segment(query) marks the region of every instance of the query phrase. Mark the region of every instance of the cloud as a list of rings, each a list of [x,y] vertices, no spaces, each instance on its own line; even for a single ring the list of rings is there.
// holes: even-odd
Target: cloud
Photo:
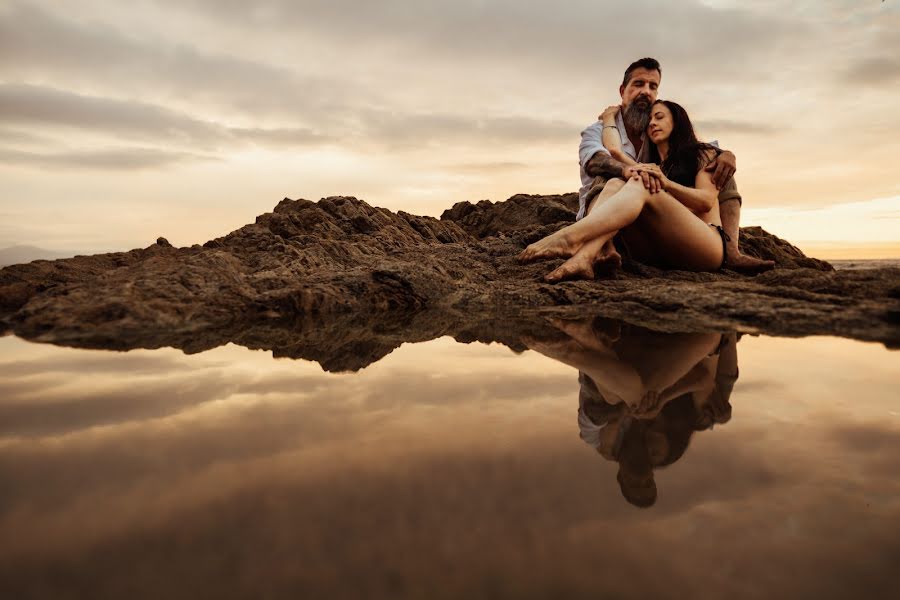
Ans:
[[[0,119],[19,125],[53,125],[95,131],[129,139],[151,139],[183,142],[191,145],[208,146],[220,143],[228,137],[227,129],[218,124],[201,120],[167,108],[138,101],[89,96],[49,87],[21,84],[0,84]]]
[[[77,130],[130,141],[153,141],[204,149],[232,147],[247,141],[268,146],[305,146],[325,143],[334,139],[307,128],[253,128],[229,127],[219,123],[202,119],[165,107],[137,101],[84,95],[48,87],[23,84],[0,84],[0,120],[19,126],[56,128],[57,137],[67,137],[64,130]],[[183,153],[142,148],[51,154],[38,154],[8,150],[3,153],[10,162],[34,164],[128,168],[163,165],[180,160],[210,158]],[[59,142],[48,136],[24,134],[7,137],[5,141],[35,143],[58,147]]]
[[[510,161],[496,161],[492,162],[488,161],[483,163],[472,162],[468,163],[451,164],[446,167],[447,171],[478,175],[487,175],[517,171],[528,168],[529,164],[524,162]]]
[[[697,2],[670,8],[642,0],[635,6],[597,7],[596,3],[580,0],[561,8],[546,2],[529,5],[513,2],[410,3],[392,0],[374,5],[343,0],[333,3],[272,1],[255,4],[199,0],[177,7],[151,3],[143,6],[158,17],[157,31],[186,17],[203,23],[205,34],[192,38],[131,31],[95,3],[89,20],[17,2],[0,14],[0,64],[21,79],[57,80],[65,90],[21,85],[5,94],[29,96],[44,90],[29,111],[20,103],[12,108],[30,121],[87,128],[100,123],[116,136],[143,139],[152,136],[206,148],[241,140],[272,148],[341,144],[393,149],[453,143],[462,145],[526,143],[565,144],[590,118],[563,119],[542,111],[538,117],[524,114],[537,98],[553,96],[559,83],[583,89],[609,79],[611,93],[633,53],[664,52],[663,63],[698,68],[715,65],[723,69],[732,56],[747,60],[787,33],[787,26],[778,19],[735,9],[712,9]],[[292,60],[257,49],[267,44],[247,44],[239,58],[221,44],[239,32],[249,40],[263,31],[293,53]],[[626,27],[604,29],[604,42],[620,52],[589,54],[597,34],[597,22],[627,22],[643,14],[641,35]],[[508,108],[522,92],[532,98],[515,111]],[[320,50],[331,60],[325,67],[312,57]],[[464,97],[466,104],[447,101]]]
[[[525,144],[563,144],[575,139],[580,128],[578,123],[556,120],[545,120],[522,116],[480,117],[476,115],[469,116],[429,113],[392,113],[377,111],[365,111],[366,116],[360,135],[373,142],[395,147],[453,143],[461,145],[487,143],[502,145]]]
[[[309,128],[274,128],[270,129],[258,128],[237,128],[229,128],[229,132],[239,138],[245,139],[264,146],[281,147],[304,146],[325,144],[335,142],[338,138],[317,132]]]
[[[11,142],[26,145],[40,145],[49,143],[53,140],[50,138],[27,131],[23,131],[18,129],[0,128],[0,139],[7,143]]]
[[[123,92],[167,101],[174,104],[204,103],[212,107],[237,109],[247,115],[259,116],[274,113],[295,117],[332,111],[344,105],[343,98],[349,97],[374,99],[375,95],[371,89],[363,93],[350,82],[337,78],[321,78],[311,74],[299,75],[287,68],[199,49],[191,39],[168,43],[158,37],[137,37],[126,30],[92,21],[88,24],[73,21],[32,6],[16,3],[0,13],[0,64],[7,73],[7,79],[53,81],[70,89]],[[164,22],[157,25],[165,30]]]
[[[870,86],[884,86],[900,82],[900,59],[893,57],[878,56],[878,57],[865,58],[854,62],[846,69],[843,75],[843,80],[850,84]]]
[[[767,71],[765,60],[778,41],[796,34],[804,25],[739,9],[712,9],[699,3],[660,6],[648,0],[602,7],[587,0],[568,3],[472,2],[410,2],[394,0],[372,4],[345,0],[333,3],[273,1],[253,4],[200,0],[178,6],[155,4],[156,32],[180,29],[166,26],[184,21],[202,23],[203,36],[153,35],[153,30],[134,32],[97,7],[88,22],[54,11],[16,4],[0,15],[0,62],[12,76],[25,80],[36,77],[45,81],[63,77],[70,87],[99,90],[112,87],[150,96],[236,109],[248,116],[276,115],[331,127],[357,115],[357,108],[392,110],[398,103],[415,102],[421,109],[433,100],[465,98],[469,109],[473,92],[482,107],[509,105],[523,92],[533,98],[557,96],[559,84],[586,91],[609,80],[611,95],[627,62],[642,54],[658,54],[667,72],[705,73],[700,85],[740,65],[742,79]],[[604,46],[618,50],[597,52],[598,23],[632,23],[640,17],[639,34],[631,27],[603,28]],[[235,48],[229,43],[235,39],[260,41]]]
[[[183,152],[174,152],[150,148],[126,148],[74,151],[55,153],[39,153],[0,148],[0,161],[10,164],[49,169],[62,168],[82,168],[100,170],[135,170],[161,168],[201,160],[214,160],[214,157]]]
[[[326,134],[305,127],[258,128],[232,127],[145,102],[83,95],[54,88],[23,84],[0,84],[0,120],[19,126],[54,126],[135,141],[149,140],[199,149],[231,149],[247,141],[269,147],[368,144],[380,147],[411,147],[452,142],[459,143],[563,143],[572,138],[579,126],[569,122],[515,116],[485,117],[420,112],[406,113],[363,108],[359,109],[360,119],[342,123]],[[133,149],[120,155],[118,151],[81,152],[45,155],[7,150],[8,159],[12,162],[29,164],[129,168],[160,166],[184,159],[194,160],[202,157],[161,150]]]
[[[376,3],[342,0],[326,3],[309,0],[271,0],[250,5],[234,0],[189,0],[182,4],[210,19],[253,28],[331,40],[354,49],[368,49],[370,53],[396,56],[401,50],[421,59],[443,57],[458,61],[499,61],[509,66],[511,57],[516,64],[550,63],[561,69],[581,69],[598,61],[613,61],[620,72],[626,64],[616,53],[596,51],[599,36],[605,48],[616,48],[631,54],[631,48],[656,49],[679,61],[683,57],[720,66],[724,60],[765,52],[769,43],[789,33],[783,20],[733,7],[710,8],[699,2],[685,2],[673,5],[641,0],[630,3],[599,4],[590,0],[574,0],[563,5],[549,2],[522,3],[512,0],[443,2],[434,0],[411,3],[404,0],[387,0]],[[622,23],[622,27],[601,27],[610,23]]]
[[[763,135],[771,135],[780,133],[786,130],[782,127],[778,127],[765,123],[759,123],[747,121],[740,121],[724,119],[702,119],[694,122],[695,128],[702,132],[709,134],[740,134]]]

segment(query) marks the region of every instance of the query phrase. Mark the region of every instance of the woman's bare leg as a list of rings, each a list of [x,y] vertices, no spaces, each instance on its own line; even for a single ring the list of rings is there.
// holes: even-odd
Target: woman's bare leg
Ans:
[[[595,238],[586,243],[571,257],[544,277],[545,282],[553,283],[565,280],[584,279],[593,279],[595,275],[594,266],[599,260],[608,261],[616,267],[621,266],[621,257],[612,244],[612,238],[618,232],[614,231],[608,234]]]
[[[719,268],[723,257],[721,237],[716,231],[668,194],[658,194],[649,200],[639,220],[624,230],[629,240],[641,243],[628,246],[636,251],[637,258],[657,262],[661,260],[676,268],[699,271],[710,271]],[[595,278],[594,265],[618,231],[614,231],[588,241],[570,258],[544,277],[545,281],[553,283],[565,280]],[[621,257],[613,250],[620,266]]]
[[[602,192],[593,200],[587,210],[587,214],[583,219],[556,232],[528,246],[518,257],[519,262],[528,262],[550,258],[568,258],[574,255],[584,243],[590,240],[590,236],[585,237],[573,245],[569,243],[569,232],[574,226],[576,233],[582,229],[578,225],[585,222],[593,214],[597,212],[598,207],[607,205],[613,198],[617,198],[627,184],[620,179],[610,179],[604,187]],[[598,255],[605,248],[601,245],[594,248],[594,256]],[[605,250],[611,250],[611,247],[606,247]]]
[[[518,258],[524,262],[544,257],[574,255],[589,241],[602,236],[607,236],[641,218],[641,226],[668,263],[675,267],[697,271],[714,270],[720,266],[723,255],[721,238],[717,232],[669,194],[665,192],[650,195],[639,180],[630,180],[618,192],[596,207],[583,219],[528,247]]]
[[[556,269],[544,276],[544,280],[553,283],[564,280],[583,279],[593,279],[595,275],[595,265],[602,262],[609,269],[618,269],[622,263],[621,255],[617,252],[612,241],[617,232],[611,232],[610,234],[598,237],[586,243],[570,258]],[[623,180],[615,178],[608,181],[599,195],[592,200],[585,214],[589,215],[595,207],[601,204],[617,193],[626,184]]]
[[[698,217],[668,193],[662,192],[649,197],[645,209],[634,226],[653,247],[657,259],[674,268],[697,271],[714,271],[720,267],[723,259],[723,246],[721,237],[715,229]]]
[[[617,232],[613,232],[612,236],[605,236],[607,240],[604,244],[588,242],[582,250],[587,250],[594,266],[601,263],[605,264],[609,268],[618,269],[622,263],[622,257],[616,250],[615,246],[612,241]],[[604,202],[622,188],[626,182],[618,178],[614,178],[607,181],[603,189],[602,193],[592,200],[585,214],[590,214],[595,207]],[[591,248],[586,248],[589,244]]]

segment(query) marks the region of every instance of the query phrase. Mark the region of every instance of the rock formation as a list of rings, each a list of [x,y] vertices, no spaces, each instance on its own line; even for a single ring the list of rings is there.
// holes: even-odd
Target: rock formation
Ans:
[[[895,348],[900,340],[900,268],[837,271],[757,227],[741,229],[741,246],[746,254],[776,260],[777,269],[751,278],[731,272],[711,273],[665,271],[628,260],[612,278],[549,285],[539,279],[561,260],[519,266],[513,258],[526,245],[574,219],[576,194],[552,196],[517,195],[504,202],[457,203],[438,219],[379,209],[353,197],[329,197],[318,202],[285,199],[254,223],[201,245],[176,249],[163,238],[145,249],[9,266],[0,271],[0,331],[28,339],[77,346],[121,349],[172,346],[195,352],[229,342],[274,350],[276,354],[312,358],[338,369],[359,368],[403,342],[452,335],[469,340],[501,340],[516,348],[515,336],[540,322],[542,315],[594,315],[623,320],[659,331],[735,330],[791,336],[829,334],[882,342]],[[501,331],[496,323],[517,324]]]

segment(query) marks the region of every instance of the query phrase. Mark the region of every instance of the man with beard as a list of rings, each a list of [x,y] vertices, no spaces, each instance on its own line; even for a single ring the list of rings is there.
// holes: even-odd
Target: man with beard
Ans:
[[[661,70],[658,61],[652,58],[643,58],[631,64],[625,72],[619,91],[622,99],[621,108],[615,118],[617,124],[604,126],[617,129],[621,140],[621,151],[639,163],[647,162],[649,142],[645,134],[650,118],[650,109],[656,99],[661,78]],[[638,170],[614,158],[602,142],[603,123],[599,121],[584,129],[579,150],[582,187],[579,194],[580,206],[577,219],[584,217],[590,209],[592,201],[600,194],[607,179],[618,178],[626,181],[633,176],[640,176],[646,188],[652,192],[660,192],[660,182],[650,173]],[[738,271],[754,273],[771,269],[775,262],[762,260],[741,254],[738,246],[741,200],[732,176],[736,167],[735,155],[728,151],[721,151],[706,169],[712,173],[712,179],[719,191],[720,215],[723,228],[730,239],[727,248],[727,266]],[[610,242],[602,250],[598,260],[621,260]]]

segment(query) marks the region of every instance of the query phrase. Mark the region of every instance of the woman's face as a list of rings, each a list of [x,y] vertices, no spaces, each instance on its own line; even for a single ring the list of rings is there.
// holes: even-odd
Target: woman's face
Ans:
[[[651,118],[647,130],[648,136],[652,142],[656,144],[669,138],[674,126],[673,118],[670,109],[664,104],[658,103],[651,106]]]

